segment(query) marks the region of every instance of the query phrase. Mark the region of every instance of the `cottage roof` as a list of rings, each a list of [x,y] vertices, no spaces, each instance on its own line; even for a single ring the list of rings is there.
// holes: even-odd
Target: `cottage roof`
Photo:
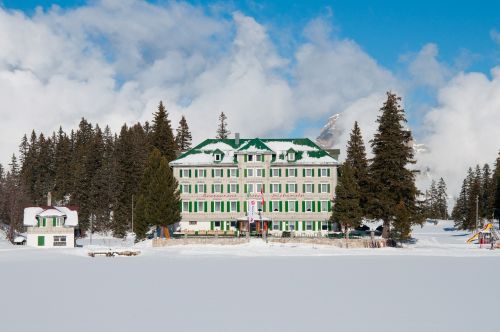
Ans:
[[[24,213],[23,224],[26,226],[35,226],[37,223],[37,217],[65,217],[65,226],[78,226],[78,214],[75,207],[64,207],[48,206],[46,207],[28,207],[24,209]]]

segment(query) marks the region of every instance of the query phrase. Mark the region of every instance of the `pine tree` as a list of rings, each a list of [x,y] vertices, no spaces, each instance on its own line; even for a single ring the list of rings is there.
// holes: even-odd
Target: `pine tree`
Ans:
[[[154,113],[154,117],[151,135],[151,144],[153,148],[157,148],[167,159],[169,162],[175,159],[176,157],[177,146],[175,142],[170,120],[168,118],[168,114],[161,100],[157,111],[158,112]]]
[[[411,237],[411,224],[412,224],[410,211],[406,207],[404,202],[400,201],[396,206],[394,210],[394,216],[393,227],[391,231],[391,236],[402,244],[405,241],[409,240]]]
[[[500,220],[500,154],[499,152],[499,157],[497,157],[495,165],[495,170],[493,174],[492,185],[494,189],[492,190],[494,193],[492,198],[493,202],[494,219],[499,220]]]
[[[488,164],[484,164],[482,169],[480,203],[482,212],[481,217],[484,219],[492,219],[493,215],[493,200],[492,198],[494,194],[493,191],[492,178],[492,174],[490,168]]]
[[[186,120],[184,116],[183,115],[179,123],[179,127],[177,129],[176,143],[178,147],[181,152],[185,152],[191,148],[192,136],[190,131]]]
[[[23,210],[29,201],[23,184],[20,180],[20,168],[15,155],[13,155],[11,159],[10,168],[2,182],[2,188],[4,196],[4,213],[2,213],[6,218],[9,225],[8,237],[10,241],[13,241],[16,231],[21,231],[23,227]]]
[[[353,169],[350,163],[344,163],[340,168],[340,174],[338,183],[335,189],[335,195],[332,215],[330,219],[334,222],[338,222],[343,228],[347,240],[348,229],[357,227],[361,224],[363,213],[360,203],[360,190],[355,178]]]
[[[413,162],[413,150],[410,143],[412,139],[411,132],[403,127],[406,122],[405,114],[399,103],[401,99],[392,93],[388,92],[386,101],[381,109],[382,114],[376,119],[379,125],[378,130],[371,142],[374,155],[369,169],[371,178],[371,194],[369,200],[369,210],[374,217],[383,220],[383,237],[388,238],[391,225],[395,217],[395,208],[402,200],[411,217],[408,222],[415,223],[421,223],[420,215],[417,210],[416,202],[417,190],[415,185],[414,174],[406,167]]]
[[[438,213],[438,218],[444,220],[448,219],[448,211],[447,198],[448,198],[446,185],[444,179],[441,177],[437,185],[437,207],[436,209]]]
[[[57,136],[57,141],[55,149],[55,164],[54,187],[53,197],[55,201],[62,205],[69,203],[69,195],[71,191],[71,187],[73,182],[71,168],[71,159],[72,155],[71,144],[69,137],[63,131],[62,127],[60,127]]]
[[[345,162],[349,164],[353,171],[354,177],[360,190],[360,205],[363,211],[363,216],[367,216],[368,212],[366,208],[368,200],[369,182],[368,167],[368,163],[366,155],[366,151],[360,129],[356,120],[353,130],[350,135],[350,138],[347,144],[347,156]]]
[[[168,164],[167,160],[158,149],[154,149],[149,156],[146,168],[141,181],[141,189],[138,201],[139,209],[136,209],[134,228],[136,232],[137,239],[142,239],[145,235],[144,231],[150,226],[165,226],[173,224],[179,221],[181,217],[180,212],[180,194],[178,188],[178,184]]]
[[[460,193],[453,208],[451,217],[454,221],[456,228],[461,229],[467,229],[466,219],[468,206],[467,207],[468,195],[468,183],[466,179],[464,179],[462,185]]]
[[[221,112],[220,116],[219,117],[219,123],[217,131],[217,135],[216,138],[219,139],[224,139],[228,138],[231,133],[228,129],[226,119],[227,121],[227,117],[224,112]]]

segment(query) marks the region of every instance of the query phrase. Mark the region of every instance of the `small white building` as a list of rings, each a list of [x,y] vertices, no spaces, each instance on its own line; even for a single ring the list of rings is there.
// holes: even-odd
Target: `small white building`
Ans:
[[[78,215],[75,208],[69,207],[45,206],[47,207],[28,207],[24,209],[24,216],[23,223],[27,228],[27,245],[34,247],[75,247],[75,229],[78,225]]]

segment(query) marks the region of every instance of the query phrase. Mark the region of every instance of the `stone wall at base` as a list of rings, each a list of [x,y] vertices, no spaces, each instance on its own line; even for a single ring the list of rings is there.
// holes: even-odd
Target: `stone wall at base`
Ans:
[[[152,243],[153,247],[160,247],[180,245],[201,244],[229,245],[237,245],[247,243],[250,241],[246,238],[228,238],[206,237],[189,237],[191,238],[171,239],[163,239],[161,238],[153,239]]]

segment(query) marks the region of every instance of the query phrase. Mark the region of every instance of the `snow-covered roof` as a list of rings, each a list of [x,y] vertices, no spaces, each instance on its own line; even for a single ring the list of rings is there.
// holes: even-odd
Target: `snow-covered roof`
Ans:
[[[24,209],[24,213],[23,224],[26,226],[35,226],[37,223],[37,217],[66,217],[65,220],[64,226],[78,226],[78,214],[76,210],[72,208],[66,207],[52,207],[28,207]]]
[[[186,152],[170,163],[173,166],[202,165],[220,165],[237,164],[236,154],[271,154],[273,157],[271,164],[328,164],[337,165],[338,161],[316,144],[307,138],[283,139],[269,139],[253,138],[251,139],[241,139],[237,141],[234,139],[207,139],[192,149]],[[222,160],[218,161],[214,160],[213,154],[216,150],[222,152]],[[295,151],[295,160],[288,160],[287,153],[291,150]]]

